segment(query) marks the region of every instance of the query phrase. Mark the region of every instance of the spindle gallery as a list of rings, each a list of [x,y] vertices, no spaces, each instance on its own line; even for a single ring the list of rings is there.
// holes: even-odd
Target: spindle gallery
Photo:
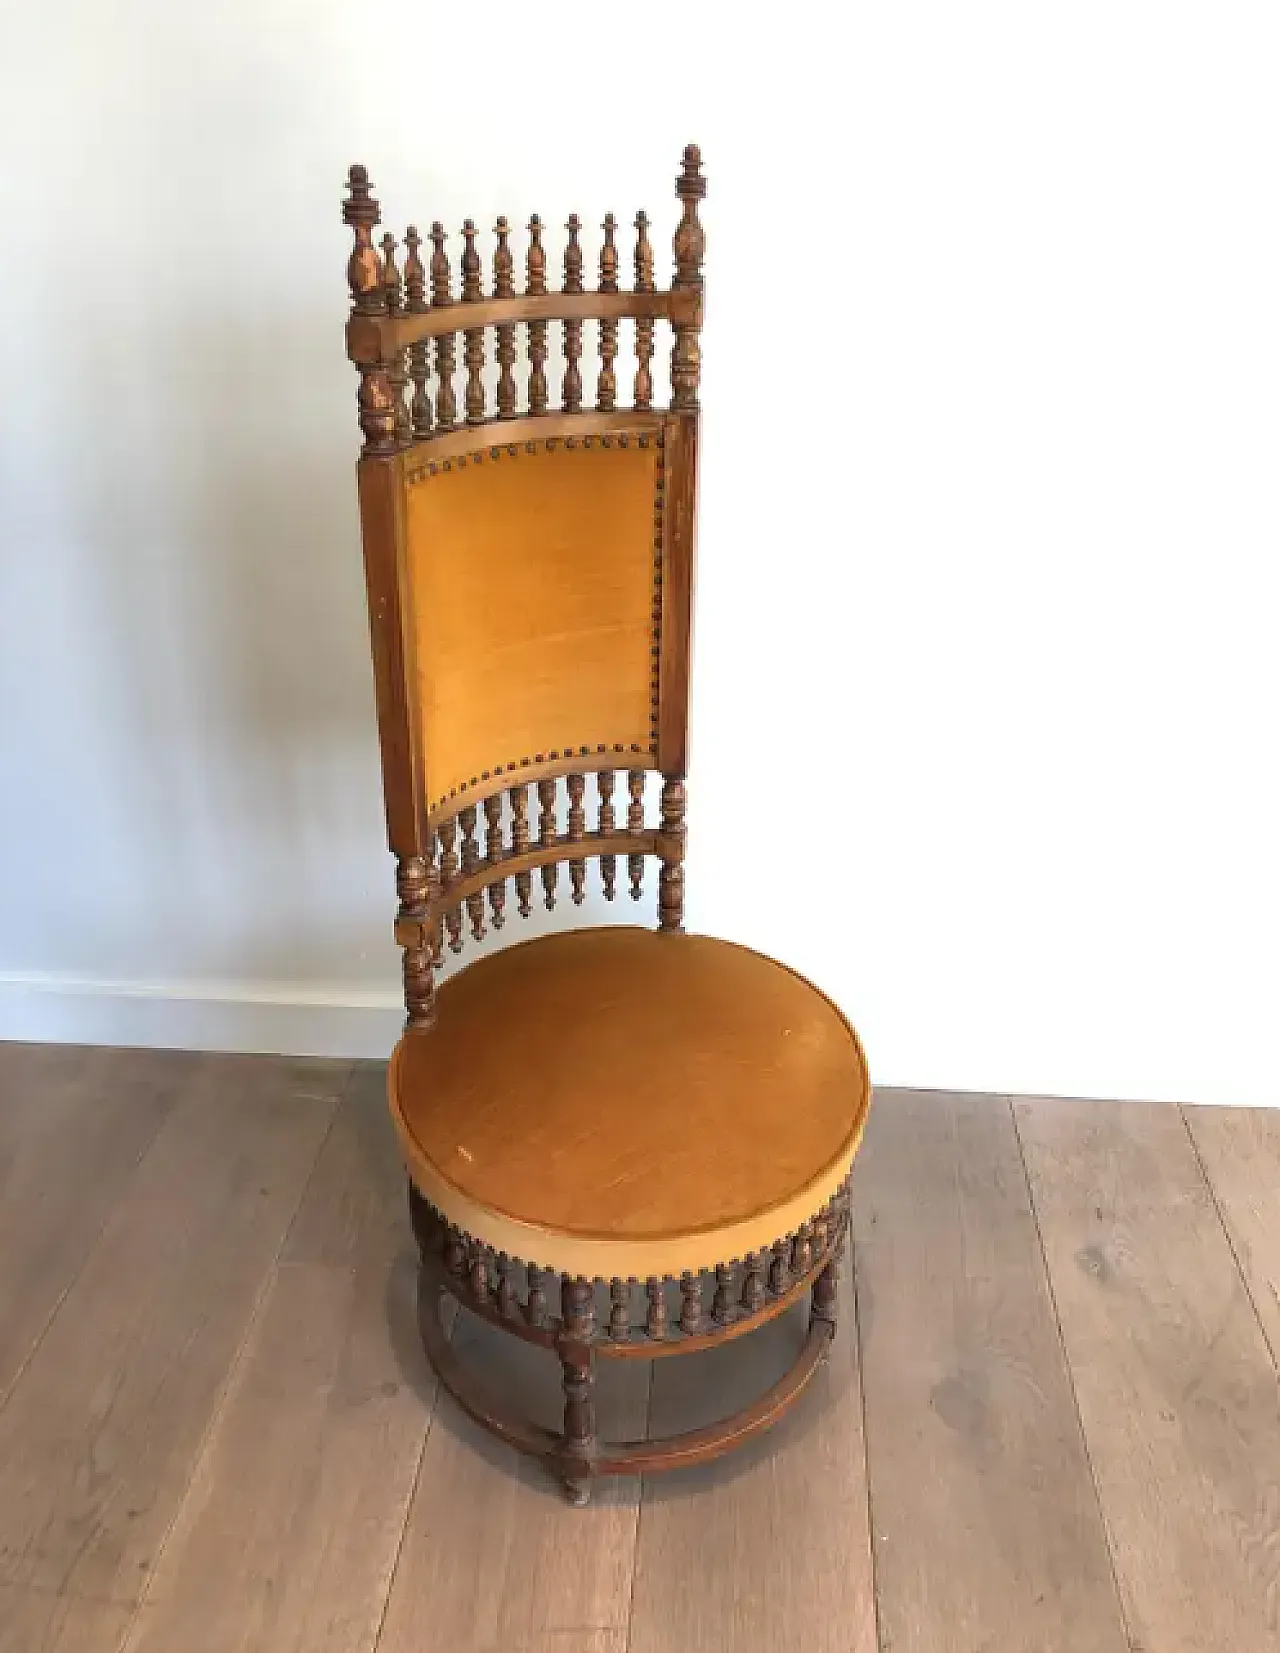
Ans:
[[[549,288],[545,220],[498,217],[490,236],[469,219],[453,241],[441,222],[374,239],[382,216],[364,167],[351,167],[343,218],[350,228],[348,354],[358,370],[359,492],[389,844],[395,860],[407,1027],[390,1060],[388,1097],[406,1166],[421,1263],[419,1310],[424,1346],[442,1381],[471,1414],[512,1446],[541,1457],[580,1503],[596,1476],[668,1469],[716,1455],[764,1430],[800,1396],[835,1335],[836,1274],[848,1222],[848,1180],[871,1096],[865,1058],[849,1021],[814,985],[759,953],[685,930],[686,765],[704,287],[701,155],[688,146],[676,182],[673,280],[658,288],[648,214],[636,213],[629,290],[614,212],[594,231],[574,212],[564,218],[561,288]],[[791,1368],[751,1405],[714,1425],[670,1439],[601,1440],[593,1393],[598,1358],[651,1359],[695,1351],[741,1336],[809,1299]],[[560,1360],[564,1427],[549,1431],[495,1402],[441,1330],[444,1297]],[[656,862],[656,925],[575,928],[487,951],[436,987],[444,959],[533,911],[535,886],[546,909],[616,898],[621,860],[626,894],[639,903]],[[661,328],[670,349],[670,406],[656,406],[653,363]],[[549,377],[550,330],[556,328],[563,371]]]

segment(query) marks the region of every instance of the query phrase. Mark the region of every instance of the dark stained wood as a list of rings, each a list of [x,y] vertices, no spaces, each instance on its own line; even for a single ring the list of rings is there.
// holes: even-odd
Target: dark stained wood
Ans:
[[[601,770],[596,777],[599,801],[598,832],[602,838],[613,836],[616,826],[613,799],[616,778],[613,770]],[[617,859],[615,854],[604,854],[599,858],[605,899],[612,901],[616,893]]]
[[[698,438],[697,414],[668,422],[664,444],[666,503],[660,543],[662,604],[657,743],[657,766],[663,774],[683,776],[686,772],[692,626],[695,575]]]
[[[437,399],[436,408],[436,423],[438,432],[450,432],[456,424],[457,408],[454,386],[456,335],[453,331],[435,331],[430,335],[422,333],[406,343],[416,342],[417,337],[435,336],[436,340]],[[432,224],[431,235],[433,250],[430,266],[432,293],[432,307],[428,315],[408,318],[415,323],[429,321],[438,324],[441,311],[451,307],[451,270],[444,247],[446,237],[443,225],[438,221]]]
[[[462,881],[471,888],[464,898],[473,938],[477,941],[483,940],[485,934],[483,885],[476,882],[481,860],[479,846],[476,835],[477,811],[473,804],[460,810],[458,818],[462,833],[461,856]],[[456,893],[462,895],[461,888]]]
[[[661,822],[659,831],[661,866],[659,877],[659,920],[662,931],[680,932],[683,928],[684,878],[683,864],[685,835],[684,821],[686,797],[683,781],[669,777],[664,783],[661,796]]]
[[[555,848],[556,835],[556,802],[555,783],[549,779],[538,782],[538,793],[540,808],[539,837],[540,845],[544,850]],[[557,879],[557,867],[555,859],[542,864],[541,871],[545,905],[548,910],[554,908]]]
[[[881,1629],[885,1644],[902,1653],[935,1653],[939,1647],[997,1647],[1010,1653],[1125,1653],[1127,1645],[1101,1518],[1062,1350],[1012,1120],[1003,1099],[935,1093],[880,1092],[854,1176],[854,1258]]]
[[[582,383],[579,361],[581,356],[582,322],[577,317],[564,320],[564,352],[566,365],[562,383],[562,406],[567,413],[577,413],[581,407]],[[583,293],[582,272],[582,252],[579,241],[580,219],[576,213],[570,215],[567,225],[568,237],[564,262],[564,293],[578,296]]]
[[[477,425],[485,420],[485,395],[482,375],[485,361],[484,328],[471,326],[465,333],[464,359],[467,371],[465,398],[466,420],[468,425]],[[480,278],[480,259],[475,247],[476,225],[469,218],[463,225],[464,249],[461,262],[463,304],[476,305],[483,297]]]
[[[495,358],[500,369],[497,390],[497,406],[499,417],[513,417],[516,411],[517,388],[513,370],[516,357],[516,326],[514,321],[498,324]],[[514,276],[514,259],[509,244],[509,226],[506,217],[499,217],[495,229],[497,243],[494,255],[494,296],[501,300],[515,297]]]
[[[548,404],[548,388],[545,370],[547,355],[547,320],[534,315],[528,317],[528,347],[530,367],[528,402],[530,415],[544,415]],[[536,214],[531,218],[529,228],[530,242],[527,254],[526,305],[546,297],[546,259],[541,240],[542,227],[540,218]]]
[[[518,861],[528,852],[530,845],[528,817],[528,785],[520,785],[507,789],[512,811],[512,859]],[[517,897],[518,911],[522,917],[530,916],[532,887],[531,870],[525,866],[518,866],[514,874]]]
[[[682,171],[676,182],[676,192],[684,210],[674,238],[676,272],[673,289],[696,295],[698,303],[694,317],[676,323],[671,371],[672,383],[672,408],[677,409],[697,409],[700,369],[699,329],[701,324],[702,266],[705,250],[705,236],[698,217],[698,202],[705,197],[706,183],[701,174],[701,156],[697,145],[688,145],[684,152]]]
[[[600,321],[599,341],[601,364],[597,387],[597,407],[603,411],[612,411],[616,403],[617,381],[614,365],[618,348],[618,320],[610,317]],[[611,213],[607,213],[603,223],[604,239],[600,256],[600,275],[599,290],[603,293],[616,293],[618,289],[618,256],[616,246],[616,217]]]
[[[1143,1648],[1194,1648],[1200,1653],[1272,1648],[1280,1641],[1280,1533],[1276,1521],[1276,1488],[1280,1483],[1280,1408],[1275,1367],[1184,1124],[1173,1106],[1019,1099],[1015,1112],[1064,1339],[1132,1641]]]
[[[651,366],[654,350],[654,320],[649,317],[638,316],[636,320],[636,351],[637,363],[633,394],[634,406],[638,409],[648,409],[652,406],[653,384]],[[635,255],[635,288],[638,294],[654,292],[653,250],[648,238],[649,218],[642,209],[634,220],[637,236]]]
[[[569,802],[567,822],[569,843],[579,845],[585,840],[586,822],[584,803],[586,779],[584,773],[571,773],[566,780]],[[574,905],[581,905],[585,898],[585,885],[586,865],[585,860],[576,857],[569,860],[569,872],[572,898]]]
[[[485,799],[483,806],[486,820],[486,861],[490,869],[505,858],[505,850],[502,829],[502,792],[497,792]],[[495,928],[501,928],[505,920],[506,878],[499,878],[487,886],[492,921]]]
[[[644,805],[645,771],[633,769],[628,771],[628,789],[629,799],[627,817],[628,832],[637,837],[643,830],[644,820]],[[640,898],[644,867],[644,858],[642,854],[634,853],[628,857],[628,870],[631,899],[636,900]]]
[[[429,929],[431,882],[427,864],[422,857],[410,856],[400,858],[397,875],[397,888],[400,899],[399,920],[421,925],[420,936],[414,945],[405,948],[403,956],[403,976],[407,1021],[410,1027],[428,1027],[435,1018],[435,1004],[431,942]]]

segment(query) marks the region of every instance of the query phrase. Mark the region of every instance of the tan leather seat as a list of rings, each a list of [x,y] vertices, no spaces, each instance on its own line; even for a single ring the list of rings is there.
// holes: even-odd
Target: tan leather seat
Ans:
[[[392,1059],[391,1104],[414,1183],[447,1220],[479,1242],[541,1267],[579,1276],[647,1278],[709,1268],[767,1248],[818,1214],[848,1175],[870,1100],[865,1058],[852,1027],[826,996],[795,972],[746,948],[702,936],[610,927],[533,939],[478,961],[439,989],[437,1025],[404,1035]]]

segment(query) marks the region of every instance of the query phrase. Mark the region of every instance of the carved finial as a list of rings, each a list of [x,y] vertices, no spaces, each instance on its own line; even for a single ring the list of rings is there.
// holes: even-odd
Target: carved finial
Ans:
[[[427,389],[429,370],[428,342],[420,339],[409,347],[409,375],[415,389],[409,410],[413,439],[421,440],[431,435],[432,411]],[[410,313],[421,313],[427,311],[426,284],[427,274],[420,255],[422,240],[415,226],[409,225],[404,238],[407,250],[404,267],[404,286],[407,297],[407,308]]]
[[[462,281],[462,299],[466,302],[476,302],[482,298],[480,259],[475,247],[476,227],[473,221],[468,218],[464,223],[462,231],[465,243],[461,261]]]
[[[564,293],[581,293],[583,289],[582,281],[583,263],[583,256],[579,241],[581,222],[578,214],[571,213],[567,222],[569,238],[566,248],[564,260]]]
[[[437,221],[433,224],[430,232],[433,249],[430,266],[432,290],[431,303],[437,307],[452,303],[451,288],[451,270],[444,248],[446,233],[441,223]]]
[[[388,314],[397,315],[403,312],[403,297],[400,273],[396,264],[395,252],[397,243],[394,235],[389,231],[383,235],[381,243],[383,254],[381,270],[381,279],[385,295]]]
[[[535,295],[546,294],[546,254],[541,242],[542,222],[538,215],[534,213],[529,222],[530,243],[526,258],[527,281],[527,293]]]
[[[654,353],[654,322],[653,318],[639,317],[636,322],[636,346],[637,366],[634,384],[634,404],[637,409],[646,410],[652,406],[653,383],[650,363]],[[642,209],[637,214],[635,224],[637,235],[634,264],[635,272],[635,289],[638,293],[655,291],[652,247],[648,239],[649,218]]]
[[[496,328],[496,358],[500,370],[497,388],[497,406],[499,418],[507,418],[515,415],[517,389],[513,370],[516,354],[515,323],[499,323]],[[514,298],[514,260],[509,245],[509,225],[506,217],[498,217],[495,229],[497,244],[494,255],[494,296],[501,299]]]
[[[404,286],[407,297],[407,308],[410,313],[421,313],[428,308],[426,293],[426,271],[420,255],[422,239],[415,226],[411,225],[406,230],[404,240],[407,251],[404,268]]]
[[[548,389],[545,368],[547,356],[547,322],[533,321],[528,324],[528,349],[530,368],[528,391],[529,413],[535,416],[545,413],[548,401]],[[546,294],[546,257],[542,242],[542,224],[538,215],[534,214],[529,223],[530,242],[526,258],[527,292],[531,295],[538,296]]]
[[[616,404],[616,376],[614,368],[618,345],[618,323],[616,319],[604,318],[599,323],[599,343],[601,366],[597,388],[597,408],[602,411],[613,411]],[[615,240],[616,230],[616,217],[611,213],[607,213],[603,222],[604,240],[600,256],[600,292],[612,293],[618,292],[618,257]]]
[[[615,241],[617,222],[614,214],[610,212],[603,219],[604,241],[600,256],[600,292],[617,292],[619,260]]]
[[[692,409],[697,408],[700,359],[698,335],[701,324],[702,265],[705,251],[705,235],[698,217],[697,204],[706,194],[706,183],[701,174],[701,155],[696,145],[688,145],[684,152],[682,171],[676,182],[676,192],[683,205],[683,213],[674,236],[675,271],[674,290],[692,290],[698,294],[693,321],[676,326],[672,360],[672,404],[673,408]]]
[[[359,164],[350,166],[348,177],[349,198],[343,205],[343,220],[354,232],[355,244],[347,266],[347,277],[355,311],[365,314],[382,314],[385,310],[381,264],[373,245],[372,234],[374,228],[380,221],[380,207],[370,192],[370,183],[366,169]]]
[[[497,242],[493,258],[494,280],[494,296],[500,298],[510,298],[514,296],[514,259],[509,246],[510,227],[506,216],[498,216],[495,228]]]
[[[453,380],[455,369],[455,335],[445,334],[438,337],[436,343],[436,363],[438,380],[436,421],[439,431],[450,431],[456,425],[457,408]],[[431,235],[433,250],[430,266],[433,307],[444,307],[452,303],[450,265],[444,250],[446,234],[439,221],[432,224]]]
[[[480,327],[465,331],[464,359],[467,370],[467,382],[465,392],[466,421],[470,426],[483,422],[485,415],[485,399],[482,375],[484,363],[484,332]],[[475,247],[476,228],[472,219],[466,219],[462,231],[465,243],[461,261],[462,277],[462,299],[464,303],[475,303],[482,299],[480,259]]]

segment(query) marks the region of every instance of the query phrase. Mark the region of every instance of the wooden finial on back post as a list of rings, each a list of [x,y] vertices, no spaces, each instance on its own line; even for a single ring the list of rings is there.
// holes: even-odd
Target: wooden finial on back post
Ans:
[[[673,290],[691,291],[697,294],[693,320],[676,326],[672,362],[672,407],[678,409],[697,409],[700,368],[699,333],[702,321],[703,263],[705,252],[705,235],[698,217],[698,204],[706,195],[706,182],[701,173],[701,154],[697,145],[688,145],[684,151],[682,171],[676,182],[676,192],[683,205],[683,214],[673,238],[676,269]]]
[[[348,173],[349,199],[343,203],[343,221],[354,231],[354,246],[346,268],[354,316],[379,316],[387,314],[387,298],[383,280],[383,264],[373,243],[373,230],[380,221],[380,206],[372,196],[365,167],[353,164]],[[365,437],[364,454],[381,456],[394,453],[397,445],[397,424],[394,394],[385,362],[361,359],[357,363],[361,378],[358,396],[359,422]]]

